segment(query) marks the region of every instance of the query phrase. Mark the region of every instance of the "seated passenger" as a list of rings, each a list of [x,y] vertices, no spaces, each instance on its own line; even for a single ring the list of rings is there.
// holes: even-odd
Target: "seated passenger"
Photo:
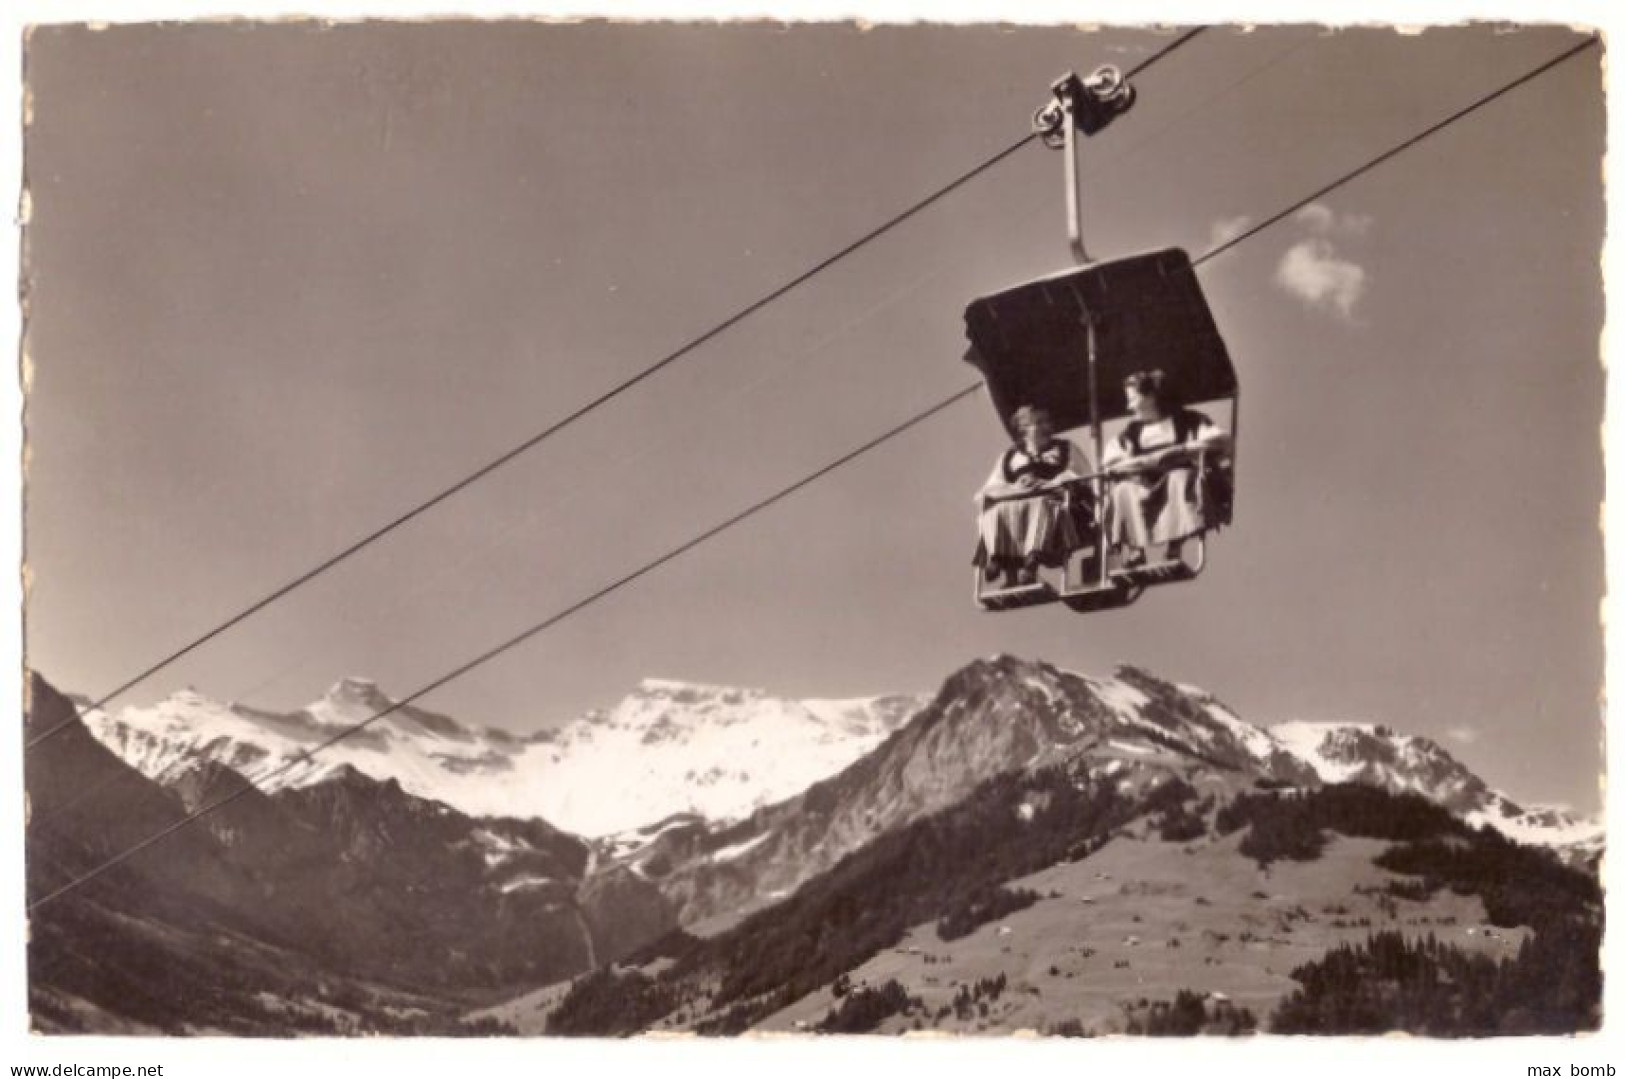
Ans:
[[[1112,551],[1120,555],[1124,566],[1143,565],[1151,544],[1167,544],[1167,559],[1180,558],[1184,539],[1225,522],[1222,510],[1211,504],[1213,492],[1197,480],[1197,450],[1222,453],[1228,449],[1228,435],[1204,415],[1181,406],[1162,371],[1136,372],[1125,381],[1125,392],[1132,420],[1105,451],[1104,468],[1113,477],[1109,490],[1109,533]]]
[[[1035,583],[1038,565],[1059,566],[1081,543],[1080,536],[1094,516],[1089,490],[1081,484],[1067,485],[1092,473],[1093,465],[1084,451],[1069,441],[1055,438],[1050,417],[1041,409],[1023,406],[1013,414],[1018,439],[1001,456],[977,497],[980,510],[979,541],[974,561],[991,581],[1003,571],[1006,587]]]

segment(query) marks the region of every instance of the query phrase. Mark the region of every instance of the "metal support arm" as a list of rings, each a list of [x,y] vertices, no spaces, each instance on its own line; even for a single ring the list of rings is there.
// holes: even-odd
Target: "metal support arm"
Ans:
[[[1052,99],[1034,113],[1033,124],[1045,145],[1065,152],[1068,234],[1074,258],[1081,266],[1093,262],[1085,247],[1081,219],[1081,175],[1077,132],[1093,135],[1134,104],[1135,91],[1116,67],[1102,66],[1085,80],[1070,71],[1052,84]]]

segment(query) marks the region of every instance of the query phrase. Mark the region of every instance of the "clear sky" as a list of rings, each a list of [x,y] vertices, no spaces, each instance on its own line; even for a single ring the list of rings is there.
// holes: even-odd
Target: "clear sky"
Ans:
[[[29,323],[28,658],[63,688],[95,696],[324,556],[552,422],[1019,137],[1057,74],[1143,59],[1168,39],[1143,30],[598,25],[173,26],[38,30],[28,44]],[[1207,574],[1112,615],[978,612],[969,600],[973,495],[1003,439],[985,398],[971,399],[422,702],[470,721],[531,730],[616,700],[645,675],[756,686],[794,697],[928,690],[972,657],[1006,651],[1100,674],[1125,661],[1212,690],[1252,722],[1307,719],[1377,721],[1437,739],[1514,797],[1597,809],[1600,750],[1602,535],[1601,50],[1590,50],[1201,268],[1244,387],[1237,524],[1214,544]],[[189,683],[220,698],[294,707],[346,674],[369,675],[399,697],[975,380],[960,358],[967,299],[1066,266],[1060,156],[1035,145],[501,472],[129,695],[147,701]],[[1104,258],[1177,244],[1197,255],[1580,40],[1571,30],[1473,27],[1405,36],[1384,30],[1210,31],[1144,74],[1135,110],[1085,148],[1089,244]]]

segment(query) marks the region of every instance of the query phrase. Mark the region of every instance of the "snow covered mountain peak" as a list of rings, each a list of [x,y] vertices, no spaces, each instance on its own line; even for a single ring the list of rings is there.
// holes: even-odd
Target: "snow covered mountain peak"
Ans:
[[[395,702],[384,693],[373,680],[347,676],[330,687],[320,699],[305,707],[303,711],[323,723],[338,724],[351,724],[365,721],[395,707]]]
[[[601,739],[607,731],[640,732],[640,744],[718,736],[716,731],[744,724],[776,738],[804,736],[816,741],[883,736],[924,703],[925,697],[901,696],[839,700],[818,699],[798,701],[774,697],[762,689],[704,684],[648,677],[612,709],[595,709],[561,730],[555,740],[565,745]]]
[[[389,707],[394,702],[380,690],[376,682],[370,679],[353,676],[346,676],[329,688],[322,699],[336,705],[351,705]]]
[[[207,710],[218,708],[219,704],[204,695],[193,686],[188,685],[173,692],[153,707],[187,711]]]
[[[647,678],[640,681],[635,690],[604,716],[610,725],[646,727],[679,721],[686,725],[734,721],[745,710],[764,703],[772,704],[770,699],[763,690],[691,683],[666,679]]]
[[[1436,743],[1425,737],[1402,735],[1382,725],[1293,721],[1273,726],[1270,733],[1313,766],[1327,782],[1357,781],[1425,794],[1455,809],[1474,807],[1490,792],[1481,780]]]
[[[541,753],[581,777],[580,783],[550,788],[542,817],[581,834],[598,836],[627,832],[677,814],[695,814],[714,820],[736,819],[770,803],[789,797],[862,757],[926,703],[924,697],[900,696],[867,699],[797,701],[773,696],[761,690],[698,684],[648,678],[613,708],[593,712],[563,727]]]
[[[1294,721],[1271,726],[1268,733],[1313,767],[1324,782],[1361,782],[1394,791],[1420,794],[1440,804],[1472,824],[1492,826],[1510,838],[1521,842],[1580,849],[1600,846],[1603,829],[1601,821],[1583,819],[1559,807],[1523,807],[1488,785],[1435,741],[1422,736],[1400,734],[1385,725]]]
[[[349,676],[301,711],[282,713],[213,701],[195,690],[181,691],[151,707],[85,713],[86,724],[102,743],[146,775],[165,783],[188,774],[200,760],[225,764],[272,790],[321,784],[349,769],[477,816],[538,817],[580,835],[620,832],[683,812],[727,820],[792,795],[866,754],[925,702],[907,695],[861,700],[800,702],[772,697],[763,691],[649,679],[611,709],[591,712],[558,730],[527,736],[469,726],[415,706],[399,706],[371,680]],[[310,760],[303,754],[347,730],[354,730]]]
[[[766,695],[762,689],[733,687],[660,678],[643,678],[631,696],[666,699],[686,703],[694,703],[710,698],[725,699],[733,703],[750,698],[760,698]]]

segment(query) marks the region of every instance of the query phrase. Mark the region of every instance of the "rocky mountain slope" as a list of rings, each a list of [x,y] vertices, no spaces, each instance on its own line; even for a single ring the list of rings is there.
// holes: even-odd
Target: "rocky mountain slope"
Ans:
[[[170,771],[161,786],[121,762],[73,720],[72,704],[37,677],[33,682],[28,725],[34,731],[69,725],[27,757],[30,818],[27,854],[33,934],[30,945],[31,989],[38,1021],[65,1029],[101,1029],[98,1017],[113,1015],[156,1030],[257,1032],[263,1030],[400,1029],[401,1006],[442,1033],[468,1005],[611,961],[675,925],[674,912],[651,885],[611,866],[595,873],[590,845],[535,819],[475,818],[344,766],[327,770],[319,781],[265,793],[225,765],[202,760]],[[165,831],[164,837],[64,895],[55,892]],[[192,823],[187,814],[219,805]]]

